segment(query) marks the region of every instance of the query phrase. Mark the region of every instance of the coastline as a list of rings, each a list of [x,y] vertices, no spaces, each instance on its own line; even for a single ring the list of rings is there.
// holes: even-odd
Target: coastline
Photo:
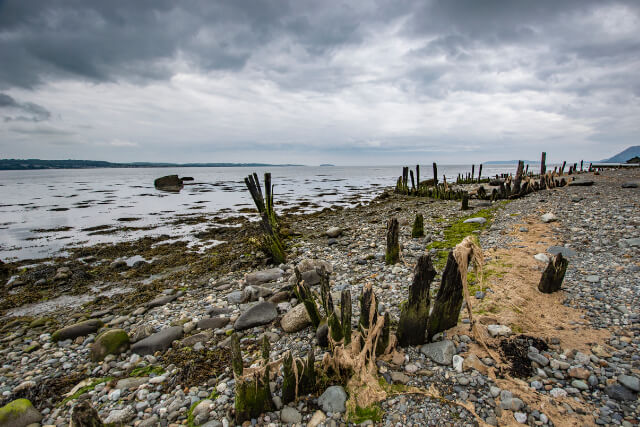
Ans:
[[[445,403],[412,393],[398,393],[383,402],[379,425],[420,424],[434,420],[434,425],[515,424],[517,411],[532,425],[546,425],[545,418],[559,426],[638,421],[638,401],[617,400],[611,393],[629,391],[627,386],[608,393],[622,375],[638,378],[639,306],[640,291],[634,281],[638,274],[639,207],[638,188],[621,189],[622,182],[639,180],[637,170],[580,174],[596,182],[593,187],[566,187],[538,192],[515,201],[489,204],[472,199],[470,211],[462,212],[458,202],[406,197],[387,192],[370,203],[353,208],[326,209],[312,214],[282,215],[281,223],[288,248],[288,260],[276,277],[254,288],[266,299],[286,288],[293,266],[305,259],[325,260],[332,265],[333,292],[349,288],[356,299],[365,282],[372,282],[379,301],[396,322],[413,275],[416,258],[436,242],[446,241],[446,232],[461,221],[482,211],[490,220],[476,229],[486,262],[485,280],[471,287],[484,295],[471,301],[480,323],[507,325],[515,335],[528,335],[544,341],[548,347],[540,356],[559,363],[548,373],[542,360],[533,376],[515,379],[498,369],[506,360],[482,361],[491,356],[470,338],[464,322],[445,335],[455,343],[456,353],[468,360],[473,353],[481,364],[463,373],[429,360],[419,346],[402,349],[403,358],[379,366],[380,375],[387,373],[391,383],[423,389],[435,387]],[[233,404],[233,384],[224,344],[235,320],[252,305],[246,300],[245,274],[269,268],[256,245],[260,232],[257,224],[241,218],[239,227],[219,227],[209,230],[210,238],[227,242],[196,254],[186,253],[184,242],[156,246],[154,238],[76,249],[70,259],[53,259],[22,272],[24,285],[3,288],[0,327],[3,333],[0,371],[4,405],[19,395],[29,396],[51,425],[66,424],[77,398],[82,395],[95,403],[104,419],[121,410],[132,416],[125,422],[132,425],[184,424],[194,403],[210,400],[200,419],[223,424]],[[87,358],[97,333],[52,344],[50,335],[60,328],[87,319],[100,319],[105,325],[124,329],[131,336],[181,325],[184,335],[172,348],[154,355],[137,357],[130,351],[97,363]],[[315,331],[308,327],[294,333],[283,332],[280,321],[296,304],[289,296],[278,303],[278,317],[266,325],[244,330],[241,344],[248,351],[256,348],[263,333],[272,341],[273,358],[290,349],[299,357],[316,344]],[[545,265],[532,257],[555,245],[573,249],[563,291],[545,299],[531,290]],[[70,295],[78,300],[91,293],[104,293],[80,306],[65,306],[56,311],[7,319],[7,308]],[[402,262],[393,266],[384,265],[385,223],[392,216],[399,217]],[[62,404],[60,397],[86,378],[107,379]],[[301,400],[295,409],[307,423],[319,409],[316,395]],[[411,239],[409,227],[417,211],[424,214],[426,237]],[[138,367],[148,374],[136,387],[116,387]],[[213,308],[225,311],[217,328],[199,327],[201,320],[209,318]],[[540,223],[540,215],[554,211],[559,221],[547,224]],[[278,410],[258,421],[267,424],[281,422]],[[324,232],[334,225],[342,230],[341,236],[329,239]],[[325,422],[340,425],[346,418],[336,413]],[[130,267],[122,258],[143,257]],[[8,263],[10,276],[21,271]],[[46,390],[58,386],[57,396]],[[439,248],[430,249],[435,261]],[[499,347],[500,338],[488,343]],[[133,292],[114,293],[127,288]]]

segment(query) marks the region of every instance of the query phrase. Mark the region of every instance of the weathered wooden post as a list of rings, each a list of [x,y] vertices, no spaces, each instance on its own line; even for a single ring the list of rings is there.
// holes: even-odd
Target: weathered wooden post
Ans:
[[[479,166],[478,181],[479,184],[481,182],[481,178],[483,165],[481,163]]]
[[[294,272],[296,276],[296,285],[295,289],[294,289],[299,301],[301,301],[305,306],[306,310],[309,315],[312,325],[316,328],[319,326],[321,319],[315,300],[308,285],[302,279],[301,273],[297,267],[295,267]]]
[[[268,412],[274,409],[269,383],[269,345],[268,338],[264,337],[262,345],[262,352],[264,367],[264,372],[257,371],[249,378],[243,378],[244,370],[238,335],[234,333],[231,337],[230,345],[231,349],[232,365],[236,383],[235,388],[235,420],[237,424],[241,424],[245,421],[253,418],[257,418],[260,414]]]
[[[424,343],[427,324],[429,316],[430,300],[429,293],[431,284],[437,272],[434,268],[429,255],[425,254],[419,258],[415,268],[413,281],[409,289],[409,295],[407,303],[402,307],[397,330],[398,343],[402,346],[416,345]]]
[[[519,160],[517,169],[514,181],[513,180],[514,186],[513,191],[516,195],[520,192],[520,188],[524,167],[524,161]]]
[[[414,179],[414,174],[412,169],[410,172],[410,176],[412,188],[412,191],[415,192],[416,188],[415,182]]]
[[[464,191],[462,195],[461,210],[468,210],[469,208],[468,201],[469,203],[469,196],[468,192]]]
[[[433,163],[433,173],[434,179],[433,177],[434,183],[434,187],[437,186],[438,182],[437,165],[434,161]]]
[[[71,426],[76,427],[104,427],[104,425],[100,418],[98,413],[91,403],[91,399],[85,399],[77,403],[73,408],[71,414]]]
[[[471,178],[471,182],[472,181],[475,175],[475,166],[476,165],[472,164]]]
[[[546,152],[542,152],[541,162],[541,166],[540,173],[541,176],[546,174]]]
[[[399,258],[399,224],[397,218],[394,217],[387,221],[386,246],[386,255],[385,259],[387,264],[394,264],[398,262]]]
[[[407,167],[403,167],[403,190],[404,194],[408,194],[408,176],[409,168]]]
[[[244,180],[261,217],[261,224],[263,232],[263,243],[264,249],[271,257],[276,264],[284,263],[286,261],[284,247],[279,232],[279,227],[273,203],[273,187],[271,183],[271,173],[264,173],[265,187],[265,193],[266,197],[263,196],[257,174],[253,173]]]
[[[422,214],[418,213],[415,218],[412,229],[412,238],[416,238],[423,237],[424,235],[424,218]]]
[[[352,308],[351,291],[344,289],[341,293],[341,306],[340,310],[341,318],[341,323],[343,330],[344,340],[346,346],[351,342],[351,330]]]
[[[560,171],[560,175],[561,177],[564,173],[564,172],[566,165],[566,161],[563,161],[562,167],[561,167]]]
[[[549,261],[548,265],[542,275],[538,287],[539,291],[545,293],[552,293],[560,290],[568,265],[568,260],[563,257],[561,253],[559,253]]]
[[[580,165],[580,172],[583,172],[583,162],[585,161],[581,160]]]
[[[435,299],[433,309],[427,323],[427,340],[429,341],[438,333],[448,329],[456,325],[458,320],[463,299],[463,286],[459,267],[452,250],[448,256],[447,262],[442,277],[441,284]]]
[[[416,166],[416,179],[417,191],[419,195],[420,193],[420,168],[419,164],[417,165]]]

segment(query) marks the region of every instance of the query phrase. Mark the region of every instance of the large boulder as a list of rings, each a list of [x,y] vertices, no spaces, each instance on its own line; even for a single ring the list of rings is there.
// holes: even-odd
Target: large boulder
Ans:
[[[163,351],[169,348],[174,341],[180,339],[183,335],[183,326],[173,326],[175,327],[170,327],[149,336],[137,342],[131,347],[131,352],[143,355],[153,354],[157,351]]]
[[[212,317],[210,318],[206,318],[202,319],[197,322],[197,327],[200,329],[219,329],[225,326],[229,323],[230,319],[225,317]]]
[[[263,301],[253,306],[239,316],[234,325],[234,330],[242,330],[270,323],[278,316],[276,305],[267,301]]]
[[[74,339],[78,337],[87,335],[91,333],[95,333],[99,328],[103,326],[103,322],[97,319],[92,319],[85,321],[81,322],[65,327],[54,332],[51,337],[52,341],[56,342],[68,339]]]
[[[175,192],[179,192],[183,187],[183,183],[181,179],[176,175],[169,175],[158,178],[154,181],[154,185],[156,189],[164,191]]]
[[[39,411],[35,409],[30,401],[26,399],[17,399],[0,408],[0,427],[25,427],[31,424],[39,423],[43,418]]]
[[[281,320],[281,325],[282,329],[286,332],[291,333],[299,331],[303,329],[311,324],[311,320],[304,304],[297,304],[294,308],[290,310],[285,314]]]
[[[175,300],[178,296],[177,294],[172,294],[174,295],[164,295],[156,298],[146,303],[146,307],[150,309],[151,308],[162,306],[166,304]]]
[[[93,361],[102,361],[107,355],[111,354],[116,355],[120,354],[128,349],[130,342],[128,334],[122,329],[110,329],[99,334],[92,346],[91,351],[91,357]]]

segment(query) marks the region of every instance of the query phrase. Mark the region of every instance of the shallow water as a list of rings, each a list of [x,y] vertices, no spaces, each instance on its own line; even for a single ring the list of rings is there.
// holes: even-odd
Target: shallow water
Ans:
[[[174,239],[187,240],[194,251],[218,243],[214,241],[200,241],[193,235],[215,224],[215,218],[243,215],[253,218],[255,214],[241,212],[242,209],[253,208],[253,203],[244,183],[244,177],[255,171],[261,180],[265,171],[272,172],[276,210],[280,211],[301,205],[301,212],[313,211],[329,206],[352,206],[370,201],[386,187],[394,185],[403,168],[399,166],[363,167],[300,167],[167,168],[0,171],[0,260],[35,259],[64,254],[67,247],[132,240],[145,236],[167,235]],[[156,190],[153,185],[154,178],[171,174],[194,177],[180,193],[169,193]],[[472,170],[470,165],[438,165],[439,176],[446,175],[449,179]],[[483,165],[483,176],[515,171],[515,165]],[[204,215],[211,221],[195,224],[175,223],[177,219]],[[432,178],[431,166],[421,166],[421,179]],[[117,230],[123,227],[135,228],[135,230]]]

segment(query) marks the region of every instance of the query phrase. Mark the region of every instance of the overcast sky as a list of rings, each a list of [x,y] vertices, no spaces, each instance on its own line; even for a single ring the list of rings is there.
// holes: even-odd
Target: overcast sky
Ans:
[[[459,163],[516,159],[537,159],[544,149],[551,161],[599,160],[640,142],[640,1],[401,1],[232,1],[0,0],[0,158],[90,159],[116,161],[233,162],[369,164]]]

